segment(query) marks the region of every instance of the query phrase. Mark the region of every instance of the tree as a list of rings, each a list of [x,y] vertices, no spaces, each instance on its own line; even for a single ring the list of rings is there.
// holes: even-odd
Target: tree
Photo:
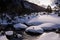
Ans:
[[[46,13],[47,11],[49,15],[52,11],[52,9],[50,5],[48,5],[46,11]]]
[[[60,16],[60,3],[58,1],[55,3],[58,9],[57,12],[58,10],[58,16]]]

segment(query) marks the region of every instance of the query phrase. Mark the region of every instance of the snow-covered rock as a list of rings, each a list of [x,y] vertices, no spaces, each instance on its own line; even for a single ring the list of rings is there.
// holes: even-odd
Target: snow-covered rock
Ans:
[[[28,27],[24,24],[20,23],[16,24],[14,26],[15,29],[26,29]]]
[[[0,17],[0,23],[2,23],[2,19]]]
[[[27,20],[24,18],[20,18],[19,22],[20,20],[20,23],[25,23]]]
[[[59,34],[52,32],[48,32],[50,33],[45,33],[41,35],[39,35],[41,36],[36,39],[38,40],[60,40],[60,34]]]
[[[5,35],[4,36],[0,36],[0,40],[8,40]]]
[[[51,23],[60,24],[60,17],[52,15],[38,15],[38,16],[33,18],[26,22],[26,24],[31,25],[39,25],[43,23]]]
[[[28,27],[25,31],[27,32],[38,33],[43,33],[44,32],[43,29],[38,26],[30,26],[32,27]]]
[[[50,23],[44,23],[38,26],[42,28],[45,30],[50,30],[57,29],[59,25],[58,24]]]
[[[20,18],[17,16],[14,18],[16,22],[20,22]]]
[[[25,23],[27,21],[25,17],[16,16],[14,19],[16,19],[12,21],[15,23]]]
[[[18,39],[19,38],[23,36],[21,34],[17,34]]]
[[[7,20],[2,20],[1,26],[2,25],[8,25]]]
[[[36,26],[42,24],[42,22],[35,21],[37,22],[26,23],[27,25]]]
[[[11,18],[7,13],[6,16],[7,18],[11,19]]]
[[[6,31],[5,34],[9,36],[12,35],[13,35],[13,31]]]

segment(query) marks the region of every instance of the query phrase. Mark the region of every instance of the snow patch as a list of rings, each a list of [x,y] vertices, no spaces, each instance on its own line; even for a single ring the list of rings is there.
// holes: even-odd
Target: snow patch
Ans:
[[[0,40],[9,40],[5,37],[7,36],[0,36]]]
[[[27,28],[27,26],[21,23],[17,23],[19,24],[15,24],[14,27],[14,28],[18,29],[22,28],[23,29]]]
[[[8,35],[13,35],[13,31],[6,31],[5,34]]]
[[[44,29],[47,30],[57,29],[59,25],[58,24],[50,23],[44,23],[38,26],[42,28]]]
[[[39,33],[43,33],[44,32],[43,29],[38,26],[30,26],[32,27],[28,27],[26,30],[26,32],[30,32]]]
[[[38,24],[43,23],[51,23],[60,24],[60,17],[58,17],[50,15],[41,15],[43,16],[40,15],[38,16],[33,18],[26,23],[29,24],[36,24],[40,23]]]
[[[60,34],[54,33],[55,32],[49,32],[51,33],[46,33],[42,34],[40,37],[39,36],[37,40],[60,40]]]

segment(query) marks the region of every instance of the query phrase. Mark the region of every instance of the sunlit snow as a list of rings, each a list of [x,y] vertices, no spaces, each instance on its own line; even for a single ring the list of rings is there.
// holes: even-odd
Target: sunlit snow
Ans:
[[[0,40],[9,40],[5,37],[7,36],[0,36]]]
[[[5,34],[8,35],[13,35],[13,31],[6,31]]]
[[[39,36],[37,40],[60,40],[60,34],[59,34],[52,32],[48,32],[50,33],[46,33],[42,34],[40,37]]]
[[[60,17],[55,16],[51,15],[41,15],[43,16],[40,15],[36,17],[31,19],[31,20],[27,22],[27,24],[31,24],[40,23],[38,22],[43,23],[51,23],[60,24]]]
[[[38,26],[46,30],[49,30],[58,29],[59,24],[58,26],[58,24],[50,23],[44,23]]]
[[[42,28],[38,26],[31,26],[27,28],[26,30],[27,32],[31,31],[29,32],[33,32],[36,33],[34,32],[39,33],[43,33],[44,32]]]
[[[23,24],[19,23],[17,24],[16,25],[15,23],[14,28],[19,29],[20,28],[24,29],[28,27],[27,26]]]

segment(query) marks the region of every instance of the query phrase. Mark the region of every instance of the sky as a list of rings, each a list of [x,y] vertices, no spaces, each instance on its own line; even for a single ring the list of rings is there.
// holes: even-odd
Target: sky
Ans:
[[[43,4],[47,6],[47,5],[51,5],[53,1],[54,0],[39,0],[41,5]]]
[[[34,3],[38,5],[43,5],[48,6],[49,5],[53,7],[54,7],[54,1],[56,0],[26,0],[33,3]]]

